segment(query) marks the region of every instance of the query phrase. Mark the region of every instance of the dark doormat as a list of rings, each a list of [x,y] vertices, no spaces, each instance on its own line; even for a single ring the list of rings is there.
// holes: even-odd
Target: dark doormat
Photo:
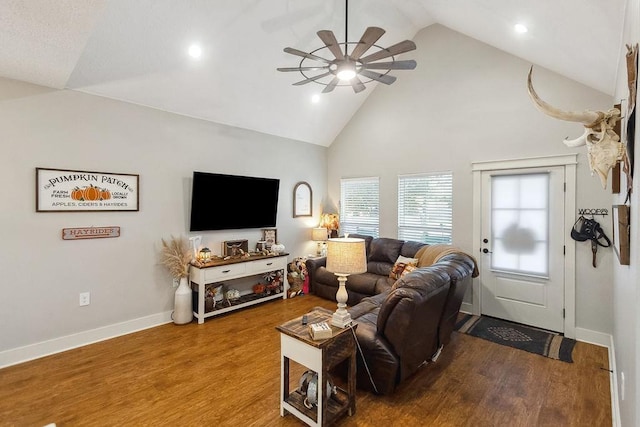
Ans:
[[[576,341],[565,337],[557,333],[531,327],[486,316],[466,315],[456,323],[456,331],[497,343],[573,364],[572,353]]]

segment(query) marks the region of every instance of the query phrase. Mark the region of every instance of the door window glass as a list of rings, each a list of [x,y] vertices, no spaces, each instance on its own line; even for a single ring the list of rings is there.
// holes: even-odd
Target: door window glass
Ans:
[[[549,173],[538,173],[536,174],[508,175],[492,176],[492,201],[491,212],[492,234],[492,246],[491,269],[526,274],[549,276],[549,238],[548,234],[549,212]]]

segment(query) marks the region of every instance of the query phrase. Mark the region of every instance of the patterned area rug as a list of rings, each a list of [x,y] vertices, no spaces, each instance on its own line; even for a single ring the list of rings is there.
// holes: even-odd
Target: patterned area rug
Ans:
[[[572,353],[576,341],[565,337],[557,333],[531,327],[486,316],[465,315],[456,325],[456,331],[497,343],[573,364]]]

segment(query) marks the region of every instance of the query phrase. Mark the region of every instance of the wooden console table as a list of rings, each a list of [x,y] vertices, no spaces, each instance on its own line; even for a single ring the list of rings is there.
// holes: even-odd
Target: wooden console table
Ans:
[[[281,388],[280,411],[282,417],[290,413],[311,426],[326,426],[332,424],[340,417],[347,413],[351,416],[355,414],[356,406],[355,398],[356,388],[356,348],[354,334],[350,328],[342,329],[331,325],[333,334],[331,338],[315,341],[310,336],[307,325],[302,325],[302,315],[275,328],[281,333]],[[290,360],[297,362],[318,374],[317,406],[313,409],[309,409],[304,403],[305,397],[299,389],[289,392],[289,370]],[[338,364],[348,358],[347,390],[337,388],[337,393],[326,399],[325,392],[327,388],[328,372]],[[316,307],[307,314],[309,324],[324,321],[330,324],[332,311],[320,307]]]
[[[287,299],[287,283],[286,279],[287,261],[287,252],[278,255],[262,256],[252,256],[248,258],[233,258],[226,260],[215,260],[201,266],[190,265],[190,281],[194,297],[193,315],[198,319],[198,323],[202,324],[206,318],[218,315],[270,300],[277,299]],[[205,294],[208,287],[218,287],[224,284],[239,291],[240,297],[219,308],[214,302],[214,309],[206,312],[205,305]],[[262,274],[280,271],[283,285],[272,293],[264,294],[254,294],[252,286],[261,281]]]

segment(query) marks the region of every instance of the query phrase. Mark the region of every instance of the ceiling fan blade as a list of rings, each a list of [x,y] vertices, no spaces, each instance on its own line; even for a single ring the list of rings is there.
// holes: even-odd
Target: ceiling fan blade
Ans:
[[[414,42],[409,40],[405,40],[389,47],[381,50],[358,60],[363,63],[368,63],[396,55],[416,49],[416,46]]]
[[[322,30],[317,32],[317,34],[327,47],[333,54],[338,61],[344,59],[344,54],[341,49],[339,44],[333,32],[329,30]]]
[[[363,34],[360,40],[356,46],[351,54],[351,58],[357,60],[363,54],[385,33],[384,29],[377,27],[368,27]]]
[[[408,70],[415,69],[417,65],[416,60],[400,60],[398,61],[371,63],[363,64],[362,67],[364,69],[377,69],[390,70],[394,69],[401,70]]]
[[[366,89],[366,87],[362,81],[356,76],[352,78],[350,82],[355,93],[358,93]]]
[[[295,55],[300,56],[304,58],[310,59],[326,63],[327,64],[331,64],[332,61],[326,59],[316,55],[309,53],[304,52],[294,48],[286,47],[285,49],[284,47],[284,52]]]
[[[301,81],[292,84],[295,85],[302,85],[322,78],[326,76],[331,74],[330,70],[329,72],[324,73],[310,78],[305,79]]]
[[[294,71],[317,71],[327,69],[330,67],[328,66],[320,66],[316,67],[281,67],[276,69],[279,71],[287,72]]]
[[[396,77],[386,74],[382,74],[366,70],[360,70],[359,74],[382,83],[389,85],[396,81]]]
[[[340,80],[338,77],[334,77],[328,85],[323,89],[322,93],[328,93],[332,91],[336,87]]]

